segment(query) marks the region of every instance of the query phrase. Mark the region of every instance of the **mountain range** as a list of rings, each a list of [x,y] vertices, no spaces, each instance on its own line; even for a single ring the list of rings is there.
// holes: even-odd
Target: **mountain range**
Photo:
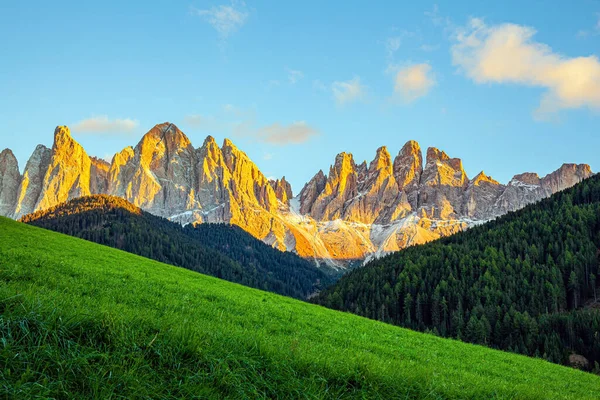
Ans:
[[[301,256],[343,268],[350,262],[367,259],[452,234],[518,209],[571,186],[592,175],[591,168],[585,164],[565,164],[543,178],[534,173],[517,174],[506,184],[499,183],[483,172],[471,179],[467,176],[461,160],[432,147],[423,154],[418,142],[408,141],[394,159],[385,147],[378,148],[372,162],[357,163],[350,153],[338,153],[327,174],[319,170],[295,197],[290,184],[284,178],[269,180],[251,160],[227,138],[220,147],[212,136],[208,136],[200,147],[195,148],[186,135],[172,123],[161,123],[147,132],[135,147],[128,147],[113,156],[110,162],[91,156],[73,139],[67,126],[55,128],[53,148],[37,145],[21,174],[16,157],[8,148],[0,153],[0,215],[18,219],[32,212],[47,209],[74,198],[95,194],[106,194],[121,197],[146,211],[185,225],[192,223],[228,223],[236,225],[275,248],[294,252]]]

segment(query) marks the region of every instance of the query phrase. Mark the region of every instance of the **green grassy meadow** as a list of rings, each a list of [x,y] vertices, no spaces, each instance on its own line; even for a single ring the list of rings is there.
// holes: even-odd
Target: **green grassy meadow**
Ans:
[[[168,399],[173,398],[433,399],[600,399],[600,377],[539,360],[415,332],[220,280],[71,237],[0,218],[0,398],[103,398]]]

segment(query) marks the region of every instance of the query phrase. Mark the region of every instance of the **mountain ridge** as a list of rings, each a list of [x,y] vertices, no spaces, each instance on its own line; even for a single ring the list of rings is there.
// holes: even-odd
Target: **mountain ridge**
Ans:
[[[9,149],[0,154],[0,215],[17,218],[38,210],[45,209],[76,197],[94,194],[106,194],[122,197],[149,212],[182,224],[211,222],[237,225],[272,246],[343,269],[349,260],[361,260],[452,234],[522,207],[566,188],[592,175],[591,168],[585,164],[565,164],[543,178],[534,173],[517,174],[506,186],[483,173],[470,180],[459,160],[434,147],[427,148],[423,163],[423,153],[417,141],[408,141],[394,158],[385,146],[378,148],[373,161],[356,164],[352,154],[343,152],[337,155],[327,174],[320,170],[294,198],[291,186],[285,179],[268,179],[244,152],[226,138],[220,148],[214,138],[209,135],[198,149],[194,147],[188,137],[173,124],[166,121],[151,128],[135,146],[127,147],[114,155],[110,163],[90,156],[72,137],[67,126],[56,127],[52,149],[39,145],[29,159],[22,176],[15,157]]]

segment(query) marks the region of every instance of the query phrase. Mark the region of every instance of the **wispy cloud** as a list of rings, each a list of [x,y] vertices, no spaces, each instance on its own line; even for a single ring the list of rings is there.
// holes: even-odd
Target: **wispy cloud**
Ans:
[[[596,36],[600,35],[600,13],[596,13],[597,20],[593,28],[591,29],[582,29],[578,31],[577,36],[577,37],[582,38],[586,38],[592,36]]]
[[[545,88],[546,92],[542,96],[539,107],[535,114],[539,119],[561,109],[569,109],[586,107],[600,111],[600,63],[597,56],[577,57],[567,57],[555,52],[548,46],[532,40],[536,32],[533,28],[514,24],[505,24],[489,26],[481,19],[472,18],[467,26],[458,30],[451,50],[453,63],[476,83],[511,83]]]
[[[193,7],[191,9],[192,14],[199,16],[213,27],[218,33],[220,37],[224,40],[240,29],[245,23],[249,15],[244,1],[232,1],[231,4],[214,6],[209,9],[200,9]]]
[[[206,129],[210,130],[210,129],[214,128],[216,122],[213,116],[207,116],[199,114],[191,114],[184,117],[184,123],[193,128],[198,129]]]
[[[332,86],[332,90],[335,100],[338,105],[342,106],[349,103],[357,101],[363,98],[366,90],[365,86],[361,84],[360,78],[357,76],[352,79],[348,81],[337,81],[333,82]]]
[[[267,143],[280,146],[291,144],[298,144],[303,143],[318,135],[318,131],[314,128],[310,126],[304,121],[298,121],[288,125],[283,125],[276,123],[261,128],[256,131],[255,136],[258,140]]]
[[[304,121],[300,121],[294,122],[288,125],[284,125],[279,123],[274,123],[270,125],[259,127],[256,126],[255,121],[251,120],[246,120],[238,123],[233,127],[232,132],[234,136],[245,138],[250,138],[255,141],[280,146],[284,146],[294,144],[300,144],[306,142],[319,134],[318,130],[310,126]],[[265,159],[269,159],[273,155],[268,154]]]
[[[132,133],[139,125],[139,121],[127,118],[125,119],[110,119],[105,115],[102,116],[96,116],[82,120],[72,125],[73,132],[84,134],[111,134]]]
[[[304,121],[298,121],[287,125],[279,123],[274,123],[269,125],[261,126],[257,123],[256,108],[244,108],[231,104],[225,104],[216,115],[209,115],[191,114],[185,117],[185,121],[188,126],[204,131],[218,132],[236,137],[252,139],[254,141],[280,146],[303,143],[320,134],[317,129],[309,125]],[[264,157],[271,157],[268,154]]]
[[[402,37],[400,36],[393,36],[395,37],[390,37],[386,39],[385,44],[386,50],[388,57],[392,57],[396,51],[400,48],[402,41]]]
[[[424,63],[419,64],[414,64],[403,67],[390,67],[390,70],[395,70],[394,85],[394,93],[401,96],[404,102],[408,103],[426,95],[435,84],[435,79],[433,75],[431,65]]]
[[[420,47],[421,50],[425,52],[431,52],[436,51],[440,49],[440,45],[439,44],[433,45],[426,44],[422,44]]]
[[[295,84],[304,77],[304,75],[302,71],[290,69],[291,68],[286,68],[286,70],[288,74],[288,80],[291,84]]]

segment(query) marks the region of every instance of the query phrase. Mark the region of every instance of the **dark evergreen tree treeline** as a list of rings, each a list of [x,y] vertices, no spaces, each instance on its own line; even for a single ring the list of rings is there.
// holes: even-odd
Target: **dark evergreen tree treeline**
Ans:
[[[182,267],[248,286],[297,298],[305,299],[331,281],[328,276],[311,263],[289,252],[282,252],[271,247],[239,228],[223,224],[189,225],[185,227],[145,212],[121,198],[103,195],[97,195],[75,199],[47,210],[24,216],[20,221],[123,250],[162,262]]]
[[[600,222],[600,176],[595,176],[569,189],[528,207],[467,231],[423,245],[412,247],[371,262],[367,266],[353,271],[315,298],[315,303],[414,329],[528,355],[542,357],[555,363],[567,363],[570,353],[583,354],[590,362],[590,369],[600,360],[600,312],[597,301],[600,296],[599,282]]]

